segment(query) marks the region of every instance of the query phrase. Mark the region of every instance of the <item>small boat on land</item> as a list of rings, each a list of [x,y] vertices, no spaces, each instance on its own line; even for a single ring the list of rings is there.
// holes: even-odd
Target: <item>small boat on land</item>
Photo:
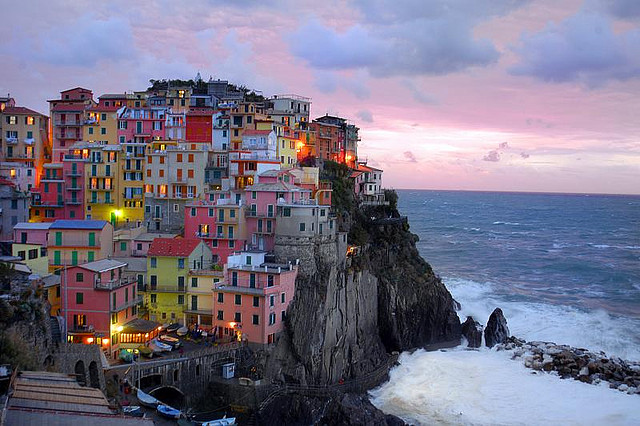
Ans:
[[[179,339],[171,336],[165,335],[161,335],[158,339],[163,343],[170,345],[174,349],[178,348],[182,345]]]
[[[124,349],[121,349],[119,355],[119,359],[127,363],[131,363],[133,360],[133,354],[130,352]]]
[[[152,358],[153,356],[153,349],[143,345],[142,345],[137,348],[137,349],[141,355],[147,358]]]
[[[137,397],[141,405],[152,408],[156,408],[160,403],[161,402],[154,397],[146,393],[139,389],[137,391]]]
[[[187,327],[184,326],[177,329],[176,334],[179,336],[185,336],[188,332],[189,331]]]
[[[150,343],[149,347],[155,352],[169,352],[172,350],[172,346],[162,342],[156,339],[153,339]]]
[[[137,417],[143,417],[144,413],[141,407],[139,406],[126,406],[122,408],[124,415],[128,416]]]
[[[178,419],[182,416],[180,410],[178,410],[166,405],[159,404],[157,407],[157,412],[161,415],[168,418],[173,419]]]
[[[235,425],[236,423],[236,419],[235,417],[229,418],[225,418],[204,422],[203,421],[202,426],[228,426]]]
[[[176,331],[182,326],[178,323],[174,323],[167,326],[166,330],[168,334]]]

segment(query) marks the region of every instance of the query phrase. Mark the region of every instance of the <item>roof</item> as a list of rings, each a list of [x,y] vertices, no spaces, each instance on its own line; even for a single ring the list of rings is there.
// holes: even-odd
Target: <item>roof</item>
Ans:
[[[125,270],[131,272],[147,272],[147,261],[146,257],[116,257],[111,259],[126,263],[126,267]]]
[[[245,187],[245,191],[263,191],[286,192],[311,192],[310,190],[298,187],[298,186],[287,184],[279,181],[274,183],[258,183]]]
[[[366,172],[373,172],[371,171],[383,172],[383,170],[379,169],[363,164],[358,164],[356,169],[357,171]]]
[[[145,333],[149,332],[153,330],[161,325],[159,323],[138,318],[131,321],[123,325],[122,333]]]
[[[268,136],[272,131],[273,130],[244,130],[242,136]]]
[[[14,227],[15,230],[48,230],[53,222],[29,223],[31,222],[19,222],[21,223],[17,223]]]
[[[125,93],[121,93],[123,94],[104,94],[98,97],[98,99],[128,99],[128,95]]]
[[[79,111],[77,112],[83,111],[89,107],[83,103],[80,104],[76,103],[61,103],[56,105],[51,109],[54,111]],[[76,100],[76,102],[80,102],[82,100]]]
[[[3,112],[5,114],[22,114],[33,115],[44,116],[44,115],[40,113],[25,107],[6,107]]]
[[[49,229],[92,229],[99,230],[104,228],[109,222],[102,220],[55,220],[51,225]]]
[[[61,276],[59,275],[53,274],[49,274],[49,275],[42,277],[42,280],[44,288],[47,288],[55,286],[60,284],[61,282]]]
[[[127,264],[122,262],[110,259],[103,259],[96,261],[87,263],[79,265],[78,266],[84,269],[90,270],[96,272],[103,272],[114,269],[126,266]]]
[[[187,239],[165,238],[155,238],[153,241],[148,251],[148,256],[173,257],[188,257],[202,241],[198,239]]]
[[[178,235],[176,234],[160,233],[142,233],[136,237],[132,238],[132,240],[137,241],[145,241],[152,242],[154,239],[159,238],[174,238]]]
[[[18,425],[41,425],[54,426],[99,425],[103,426],[118,425],[149,425],[153,424],[150,419],[142,419],[117,415],[109,408],[109,404],[106,398],[100,390],[92,387],[83,387],[79,385],[74,377],[66,374],[46,372],[22,372],[12,381],[13,391],[7,401],[4,422],[7,426]]]

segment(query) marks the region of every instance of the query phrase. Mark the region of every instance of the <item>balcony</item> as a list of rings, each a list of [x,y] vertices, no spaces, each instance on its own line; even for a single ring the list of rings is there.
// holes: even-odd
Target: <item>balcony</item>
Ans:
[[[103,200],[93,199],[88,202],[91,204],[101,204],[110,205],[114,204],[114,200]]]
[[[170,176],[169,181],[171,183],[185,183],[187,182],[187,178],[184,176],[178,176],[172,175],[174,176]]]
[[[94,288],[98,290],[111,290],[116,289],[123,286],[131,284],[138,282],[135,277],[129,276],[130,277],[125,277],[118,279],[109,280],[105,280],[97,279],[94,284]]]
[[[183,293],[187,290],[185,285],[179,286],[177,284],[173,285],[158,285],[150,284],[146,291],[149,292],[154,292],[177,293]]]
[[[74,333],[93,333],[95,330],[93,325],[83,325],[71,324],[69,328],[69,332]]]
[[[25,144],[29,145],[33,145],[35,141],[34,138],[25,138],[24,141]]]
[[[82,188],[78,186],[70,186],[65,189],[68,191],[78,191],[82,190]]]
[[[5,138],[5,140],[8,145],[16,145],[18,142],[18,138],[16,137],[9,137]]]
[[[65,173],[65,176],[70,177],[79,177],[83,175],[84,174],[80,171],[76,171],[78,170],[74,171],[70,171]]]
[[[65,203],[69,205],[78,205],[82,204],[82,200],[80,199],[66,199]]]
[[[129,194],[123,193],[122,196],[126,199],[139,200],[143,199],[143,194]]]
[[[81,121],[71,120],[56,120],[55,123],[56,126],[78,126],[82,125],[82,122]]]
[[[114,313],[119,312],[128,308],[134,306],[141,304],[143,301],[141,296],[137,296],[139,297],[134,298],[129,301],[115,307],[111,306],[110,312]]]

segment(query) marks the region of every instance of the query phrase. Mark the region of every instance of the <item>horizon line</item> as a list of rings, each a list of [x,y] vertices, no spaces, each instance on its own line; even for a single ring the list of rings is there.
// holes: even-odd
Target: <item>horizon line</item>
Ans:
[[[449,192],[467,192],[490,193],[521,194],[544,195],[583,195],[606,196],[621,196],[640,197],[640,193],[608,193],[586,192],[572,192],[550,191],[537,191],[515,190],[494,190],[472,189],[444,189],[422,188],[386,188],[389,189],[404,191],[426,191]]]

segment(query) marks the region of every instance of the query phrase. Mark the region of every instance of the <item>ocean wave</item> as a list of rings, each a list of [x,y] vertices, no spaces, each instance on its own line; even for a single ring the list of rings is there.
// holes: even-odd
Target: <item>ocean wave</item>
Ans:
[[[507,225],[518,226],[521,224],[518,222],[507,222],[499,221],[495,221],[494,220],[493,225]]]
[[[499,293],[500,287],[496,284],[488,282],[483,283],[462,279],[445,279],[444,281],[454,298],[463,305],[459,315],[463,322],[468,315],[485,325],[492,310],[498,307],[502,309],[508,322],[508,326],[512,335],[529,340],[551,341],[560,344],[567,344],[577,347],[582,347],[595,351],[603,351],[626,359],[640,360],[640,336],[637,332],[640,327],[640,319],[620,316],[613,316],[602,310],[588,311],[569,306],[527,301],[517,301]],[[517,287],[511,286],[510,292],[514,292]]]
[[[532,374],[531,370],[525,368],[521,360],[511,361],[509,351],[497,351],[484,348],[477,351],[469,351],[459,347],[453,350],[428,352],[422,350],[401,354],[398,366],[391,370],[389,381],[370,392],[372,403],[386,413],[394,414],[413,424],[484,425],[613,424],[640,424],[640,406],[636,395],[629,395],[609,389],[605,384],[591,385],[572,380],[562,380],[556,375],[544,373]]]

